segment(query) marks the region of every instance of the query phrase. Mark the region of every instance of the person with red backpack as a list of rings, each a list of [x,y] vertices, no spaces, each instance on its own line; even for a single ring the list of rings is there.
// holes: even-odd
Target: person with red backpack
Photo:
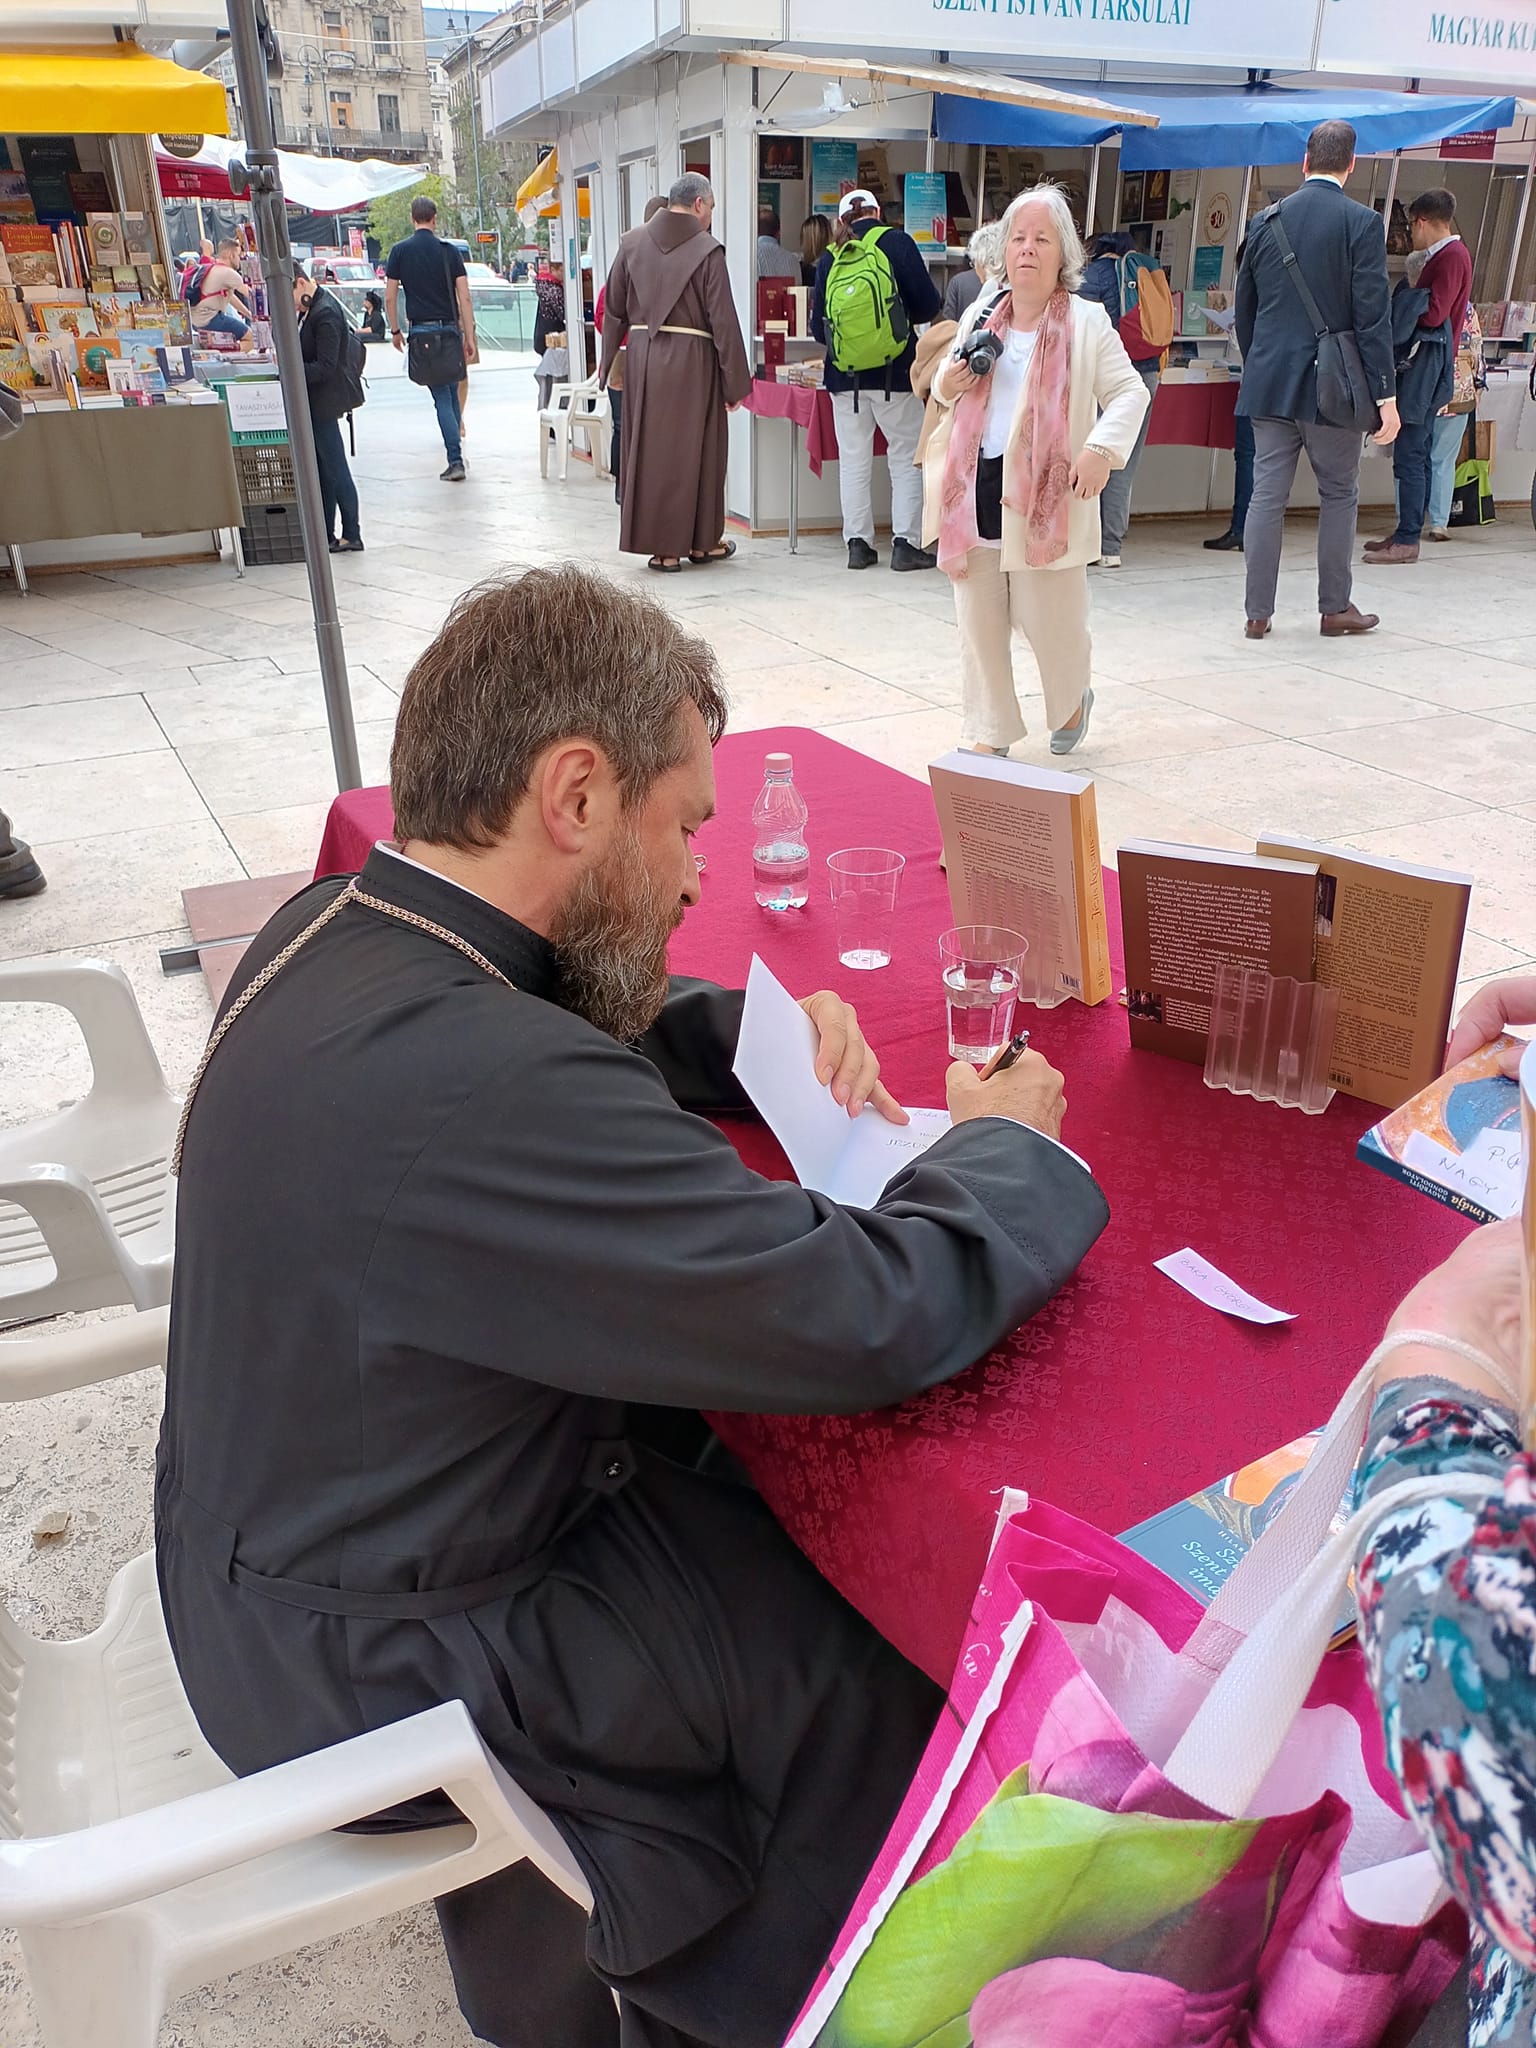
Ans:
[[[1170,293],[1162,269],[1136,250],[1129,231],[1117,230],[1096,236],[1078,296],[1103,304],[1151,398],[1155,398],[1172,326]],[[1151,415],[1150,403],[1133,451],[1124,467],[1113,472],[1100,498],[1102,549],[1095,566],[1104,569],[1120,569],[1134,482],[1146,441]],[[1151,274],[1157,281],[1141,285]]]

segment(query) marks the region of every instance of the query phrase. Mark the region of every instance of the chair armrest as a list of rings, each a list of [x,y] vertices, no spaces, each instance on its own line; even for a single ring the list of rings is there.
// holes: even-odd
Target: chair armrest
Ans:
[[[80,1327],[8,1340],[0,1333],[0,1403],[18,1402],[97,1384],[153,1367],[164,1370],[167,1359],[169,1307],[162,1307]]]
[[[52,1313],[128,1302],[141,1309],[154,1308],[153,1290],[136,1261],[130,1259],[90,1180],[75,1168],[59,1163],[39,1164],[0,1182],[0,1201],[12,1202],[33,1217],[56,1269],[56,1277],[40,1291],[59,1297],[42,1312]],[[9,1298],[0,1294],[0,1312],[14,1306],[25,1314],[29,1293]]]
[[[451,1701],[379,1730],[204,1792],[66,1835],[0,1843],[0,1925],[53,1926],[111,1912],[355,1822],[401,1801],[443,1789],[478,1833],[512,1835],[504,1787],[515,1793],[518,1823],[539,1825],[545,1840],[532,1840],[531,1849],[569,1858],[554,1829],[488,1755],[462,1702]]]
[[[93,1069],[93,1091],[137,1105],[148,1096],[167,1094],[164,1076],[126,973],[114,963],[87,960],[0,967],[0,1002],[54,1003],[72,1012],[87,1043]]]

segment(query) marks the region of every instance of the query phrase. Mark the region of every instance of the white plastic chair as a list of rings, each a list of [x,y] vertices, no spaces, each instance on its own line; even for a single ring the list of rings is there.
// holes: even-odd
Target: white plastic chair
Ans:
[[[608,393],[594,376],[580,383],[554,385],[547,404],[538,413],[539,450],[541,477],[548,479],[551,446],[555,451],[557,479],[566,481],[573,435],[583,431],[596,477],[610,475],[606,445],[611,426],[611,407]]]
[[[162,1307],[80,1327],[40,1332],[17,1338],[0,1337],[0,1402],[19,1402],[97,1384],[151,1368],[166,1369],[170,1308]]]
[[[180,1993],[481,1879],[525,1857],[572,1899],[590,1910],[591,1898],[576,1862],[553,1826],[486,1750],[458,1700],[242,1780],[233,1779],[203,1739],[181,1687],[166,1637],[152,1554],[140,1556],[116,1574],[101,1627],[74,1642],[32,1640],[0,1606],[0,1923],[18,1928],[45,2048],[155,2048],[164,2008]],[[387,1835],[334,1835],[336,1827],[441,1788],[466,1818],[462,1825]]]
[[[0,1003],[53,1003],[71,1011],[84,1036],[94,1072],[88,1095],[58,1113],[0,1132],[0,1323],[124,1303],[149,1310],[169,1300],[174,1247],[174,1187],[169,1164],[180,1103],[169,1091],[127,977],[119,967],[98,961],[0,967]]]

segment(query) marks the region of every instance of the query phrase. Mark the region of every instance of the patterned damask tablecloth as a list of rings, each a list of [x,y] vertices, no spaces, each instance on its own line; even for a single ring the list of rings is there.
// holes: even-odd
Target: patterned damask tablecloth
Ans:
[[[785,1526],[823,1572],[907,1655],[946,1681],[981,1572],[1000,1488],[1016,1485],[1115,1532],[1324,1420],[1409,1283],[1446,1255],[1468,1227],[1447,1211],[1356,1162],[1353,1147],[1375,1112],[1341,1096],[1320,1119],[1206,1090],[1199,1068],[1130,1049],[1124,1012],[1114,1000],[1091,1010],[1073,1002],[1029,1017],[1037,1045],[1067,1074],[1067,1141],[1095,1169],[1113,1220],[1074,1282],[1040,1315],[956,1380],[893,1411],[853,1417],[712,1416]],[[702,900],[673,943],[674,968],[740,986],[756,950],[796,995],[831,985],[851,999],[899,1097],[912,1105],[941,1106],[947,1056],[935,941],[951,921],[932,801],[925,786],[808,730],[782,729],[727,737],[716,752],[720,811],[698,841],[708,858]],[[828,852],[859,843],[892,846],[907,856],[894,960],[886,970],[864,974],[839,967],[824,865]],[[810,809],[813,899],[802,913],[769,914],[752,901],[750,812],[767,750],[787,748]],[[1204,1307],[1152,1268],[1154,1260],[1188,1244],[1296,1322],[1264,1329],[1240,1323]],[[333,805],[319,872],[355,867],[390,824],[387,791],[357,791]],[[767,1130],[746,1118],[722,1125],[753,1168],[786,1179],[790,1168]],[[1119,988],[1119,904],[1109,875],[1110,931]]]

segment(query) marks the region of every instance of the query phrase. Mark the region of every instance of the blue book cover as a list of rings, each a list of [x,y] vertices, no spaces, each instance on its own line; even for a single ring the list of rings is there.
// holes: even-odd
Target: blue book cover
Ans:
[[[1207,1606],[1285,1503],[1322,1432],[1313,1432],[1244,1466],[1216,1484],[1177,1503],[1123,1532],[1118,1539]],[[1352,1591],[1338,1617],[1331,1647],[1349,1639],[1355,1631],[1356,1610]],[[1342,1526],[1355,1505],[1353,1481],[1335,1519],[1334,1528]]]

